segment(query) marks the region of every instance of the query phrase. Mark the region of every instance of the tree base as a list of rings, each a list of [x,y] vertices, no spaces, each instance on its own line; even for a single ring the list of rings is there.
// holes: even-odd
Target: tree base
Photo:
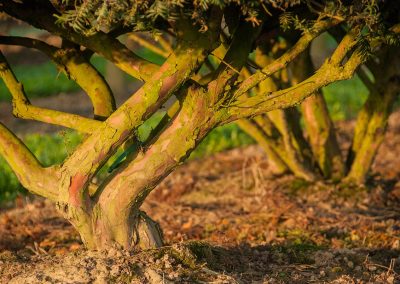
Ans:
[[[160,226],[157,222],[153,220],[143,211],[139,211],[139,217],[137,228],[135,244],[136,245],[143,249],[147,249],[158,248],[163,246],[163,236],[162,231]]]

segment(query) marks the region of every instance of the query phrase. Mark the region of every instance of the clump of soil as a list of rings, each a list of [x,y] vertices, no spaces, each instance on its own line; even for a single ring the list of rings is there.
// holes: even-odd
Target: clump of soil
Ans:
[[[38,199],[19,208],[4,211],[0,215],[0,283],[232,283],[400,283],[400,163],[397,157],[400,153],[400,112],[392,117],[386,140],[379,152],[373,171],[373,176],[366,186],[359,187],[342,184],[316,183],[310,184],[289,176],[277,177],[272,175],[262,150],[255,146],[237,149],[183,165],[172,174],[151,194],[142,209],[161,224],[167,245],[163,249],[137,252],[128,252],[115,249],[99,252],[88,252],[83,249],[78,235],[66,221],[59,217],[52,204]],[[344,146],[350,142],[348,135],[351,123],[341,124],[341,138]]]

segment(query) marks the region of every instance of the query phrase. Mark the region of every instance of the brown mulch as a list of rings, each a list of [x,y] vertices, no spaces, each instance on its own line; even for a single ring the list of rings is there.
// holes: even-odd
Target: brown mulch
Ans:
[[[373,176],[366,186],[360,187],[319,183],[311,184],[288,176],[278,177],[271,175],[263,151],[256,146],[232,150],[203,159],[189,162],[179,168],[157,187],[143,206],[143,210],[160,223],[163,229],[167,247],[161,250],[136,253],[119,251],[87,252],[83,249],[78,235],[66,221],[59,217],[52,204],[37,199],[19,208],[7,210],[0,214],[0,283],[93,283],[212,283],[400,283],[400,163],[397,157],[400,153],[400,113],[395,113],[391,119],[385,143],[380,149],[373,171]],[[348,143],[347,134],[352,127],[351,123],[340,124],[342,143]],[[200,240],[206,243],[192,243]]]

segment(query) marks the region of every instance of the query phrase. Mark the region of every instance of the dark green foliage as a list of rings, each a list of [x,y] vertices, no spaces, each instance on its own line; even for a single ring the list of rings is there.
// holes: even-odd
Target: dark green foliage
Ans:
[[[217,7],[224,8],[230,5],[236,5],[240,7],[240,13],[248,20],[257,24],[260,13],[270,13],[268,9],[277,9],[284,10],[295,5],[300,4],[301,0],[251,0],[247,1],[235,0],[197,0],[193,1],[179,0],[135,0],[103,1],[99,0],[83,1],[60,0],[52,2],[62,14],[58,19],[59,23],[70,26],[77,31],[88,33],[93,33],[98,30],[103,30],[108,31],[120,26],[127,26],[132,27],[136,30],[146,30],[151,29],[161,21],[173,21],[185,15],[201,25],[203,29],[207,29],[208,12],[212,6]]]
[[[150,30],[156,28],[160,28],[164,22],[173,22],[183,15],[191,19],[196,23],[200,25],[202,30],[207,30],[207,25],[212,7],[218,7],[222,9],[228,6],[236,6],[238,11],[246,20],[251,22],[255,25],[260,24],[260,18],[264,15],[284,11],[294,6],[302,4],[300,0],[199,0],[192,1],[180,0],[144,0],[102,1],[98,0],[86,1],[79,1],[63,0],[53,2],[62,15],[58,16],[58,23],[72,27],[74,30],[88,34],[94,33],[99,30],[108,31],[115,29],[122,26],[126,27],[130,27],[135,30]]]
[[[98,0],[82,1],[61,0],[52,1],[61,14],[58,18],[58,23],[71,27],[75,30],[87,34],[92,34],[99,30],[108,31],[121,27],[129,27],[135,30],[147,30],[161,27],[166,23],[170,23],[184,15],[200,25],[203,30],[207,30],[207,25],[212,7],[218,7],[222,9],[231,6],[246,20],[258,25],[263,16],[282,15],[281,22],[285,27],[293,25],[299,28],[305,28],[310,26],[304,18],[305,8],[315,15],[320,14],[333,18],[352,16],[354,21],[365,20],[371,26],[379,21],[379,8],[376,1],[347,1],[346,5],[339,1],[321,1],[279,0],[198,0],[193,1],[179,0],[137,0],[104,1]],[[302,14],[302,18],[290,12],[297,10]]]

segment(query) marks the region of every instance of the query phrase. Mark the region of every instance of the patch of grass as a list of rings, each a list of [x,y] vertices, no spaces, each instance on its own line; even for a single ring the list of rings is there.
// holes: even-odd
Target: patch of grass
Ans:
[[[358,76],[354,76],[352,79],[344,81],[336,82],[327,86],[322,89],[323,94],[327,102],[328,108],[333,120],[337,121],[350,119],[355,118],[358,112],[361,108],[368,96],[368,91],[361,81]]]
[[[44,97],[64,92],[66,93],[71,92],[75,92],[79,90],[79,86],[75,82],[68,79],[63,73],[59,73],[55,65],[50,62],[46,62],[36,66],[28,65],[23,65],[13,66],[13,70],[18,80],[22,83],[27,94],[30,98],[37,97]],[[2,80],[0,80],[0,101],[11,101],[11,95]]]
[[[305,180],[299,178],[295,178],[289,185],[289,190],[291,194],[292,195],[294,196],[301,195],[308,190],[311,183]]]
[[[197,158],[202,157],[209,154],[219,152],[225,150],[232,149],[241,146],[252,144],[254,143],[254,140],[249,136],[235,124],[232,123],[215,129],[208,134],[206,138],[205,138],[191,155],[190,158]]]
[[[315,252],[324,248],[324,247],[320,246],[310,243],[306,243],[300,242],[302,243],[291,243],[286,245],[272,246],[272,253],[274,256],[277,255],[277,258],[282,257],[287,258],[287,261],[292,264],[299,264],[297,263],[306,264],[314,264],[315,260],[312,257],[312,252]]]
[[[24,86],[26,93],[29,98],[45,97],[62,93],[78,92],[82,90],[73,80],[69,80],[65,74],[59,71],[54,63],[50,61],[48,61],[41,64],[31,65],[21,65],[11,66],[17,78]],[[91,62],[96,69],[104,76],[106,77],[106,70],[108,61],[102,57],[96,55],[91,58]],[[11,95],[2,80],[0,80],[0,101],[11,101]],[[145,58],[153,62],[160,63],[160,59],[157,55],[144,51],[137,52]],[[136,79],[124,73],[124,80],[127,84],[138,81]]]

